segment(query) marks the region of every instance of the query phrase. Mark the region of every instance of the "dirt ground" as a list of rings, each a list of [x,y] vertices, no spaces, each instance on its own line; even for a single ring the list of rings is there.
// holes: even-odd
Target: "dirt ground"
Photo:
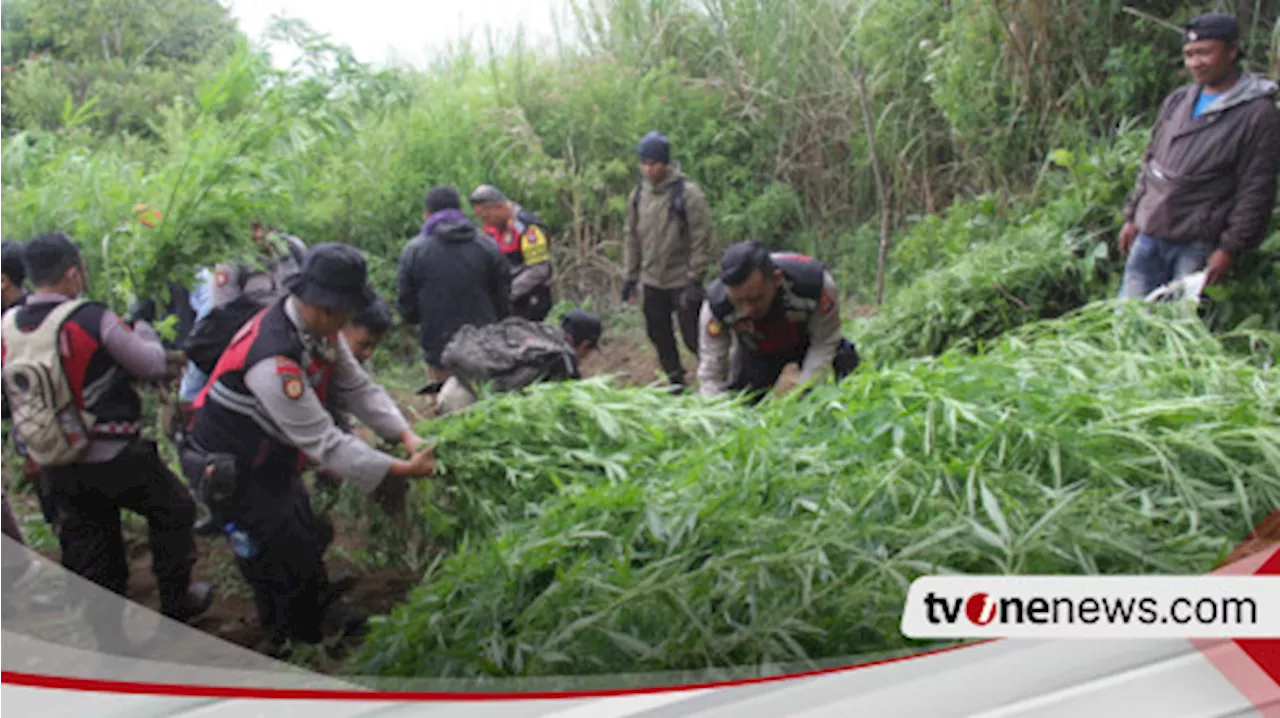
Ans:
[[[651,345],[631,342],[605,344],[583,362],[582,371],[584,375],[591,376],[602,374],[615,375],[621,383],[642,385],[657,381],[665,381],[657,358],[656,351]],[[785,392],[794,386],[799,375],[798,367],[791,365],[785,369],[778,382],[776,389],[778,393]],[[682,347],[682,358],[689,383],[696,386],[697,358]]]

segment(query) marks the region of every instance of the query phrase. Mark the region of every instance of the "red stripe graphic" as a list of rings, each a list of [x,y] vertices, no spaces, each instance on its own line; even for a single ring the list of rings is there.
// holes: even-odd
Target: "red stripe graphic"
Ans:
[[[1280,718],[1280,637],[1273,639],[1243,639],[1228,641],[1196,640],[1192,641],[1208,660],[1267,718]],[[1274,543],[1280,539],[1280,509],[1263,520],[1228,559],[1228,563],[1212,573],[1224,575],[1280,575],[1280,547]]]
[[[322,689],[296,689],[261,687],[211,686],[122,681],[44,675],[13,671],[0,671],[0,683],[30,687],[123,694],[213,698],[307,700],[406,701],[472,701],[555,700],[677,692],[767,683],[844,672],[950,652],[991,642],[987,639],[970,643],[926,651],[920,653],[849,666],[830,668],[797,673],[737,680],[684,685],[573,691],[494,692],[397,691]]]

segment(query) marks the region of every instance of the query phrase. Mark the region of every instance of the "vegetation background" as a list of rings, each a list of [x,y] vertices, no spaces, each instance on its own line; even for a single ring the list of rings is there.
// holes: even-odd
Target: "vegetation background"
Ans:
[[[84,243],[96,279],[92,292],[124,309],[131,293],[162,294],[168,280],[188,280],[200,266],[247,251],[250,218],[276,224],[310,241],[347,241],[367,251],[378,287],[390,293],[400,248],[419,229],[423,191],[432,184],[496,184],[554,224],[559,297],[608,303],[615,293],[625,196],[638,180],[633,145],[644,132],[657,127],[673,138],[676,159],[710,194],[717,247],[745,238],[812,253],[829,263],[853,303],[875,304],[903,293],[927,270],[959,263],[996,239],[1004,254],[984,257],[980,280],[994,298],[1009,295],[1038,315],[1110,290],[1116,259],[1087,243],[1113,236],[1149,122],[1164,95],[1183,80],[1177,24],[1206,9],[1231,11],[1241,17],[1249,70],[1277,75],[1280,1],[1118,3],[1099,0],[798,0],[613,0],[574,3],[573,24],[556,44],[529,47],[520,39],[462,38],[427,69],[373,69],[297,20],[280,20],[269,32],[302,52],[292,69],[275,69],[216,0],[6,0],[3,4],[3,227],[8,238],[60,227]],[[1074,287],[1038,286],[1042,296],[986,280],[1067,235],[1075,236],[1071,255],[1099,260]],[[982,313],[988,296],[971,293],[951,311]],[[163,213],[154,228],[132,220],[140,202]]]

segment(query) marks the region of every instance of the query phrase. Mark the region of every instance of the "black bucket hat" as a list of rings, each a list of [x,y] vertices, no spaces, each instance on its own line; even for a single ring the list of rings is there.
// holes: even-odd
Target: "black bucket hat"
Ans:
[[[356,312],[363,310],[374,301],[376,294],[367,280],[367,265],[363,254],[352,246],[340,243],[321,243],[310,249],[304,259],[301,271],[287,280],[286,285],[290,292],[304,302],[328,308]]]

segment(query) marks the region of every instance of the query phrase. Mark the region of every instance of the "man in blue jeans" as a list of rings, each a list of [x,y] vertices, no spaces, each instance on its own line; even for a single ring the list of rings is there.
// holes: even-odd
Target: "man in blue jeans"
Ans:
[[[1195,81],[1178,88],[1166,98],[1155,123],[1133,194],[1124,210],[1125,224],[1119,236],[1119,249],[1127,259],[1120,296],[1125,299],[1141,299],[1168,282],[1204,270],[1206,285],[1221,282],[1239,257],[1256,248],[1264,238],[1276,196],[1276,181],[1280,166],[1280,111],[1276,109],[1277,84],[1243,71],[1237,21],[1229,15],[1211,13],[1194,18],[1184,29],[1184,65]]]

